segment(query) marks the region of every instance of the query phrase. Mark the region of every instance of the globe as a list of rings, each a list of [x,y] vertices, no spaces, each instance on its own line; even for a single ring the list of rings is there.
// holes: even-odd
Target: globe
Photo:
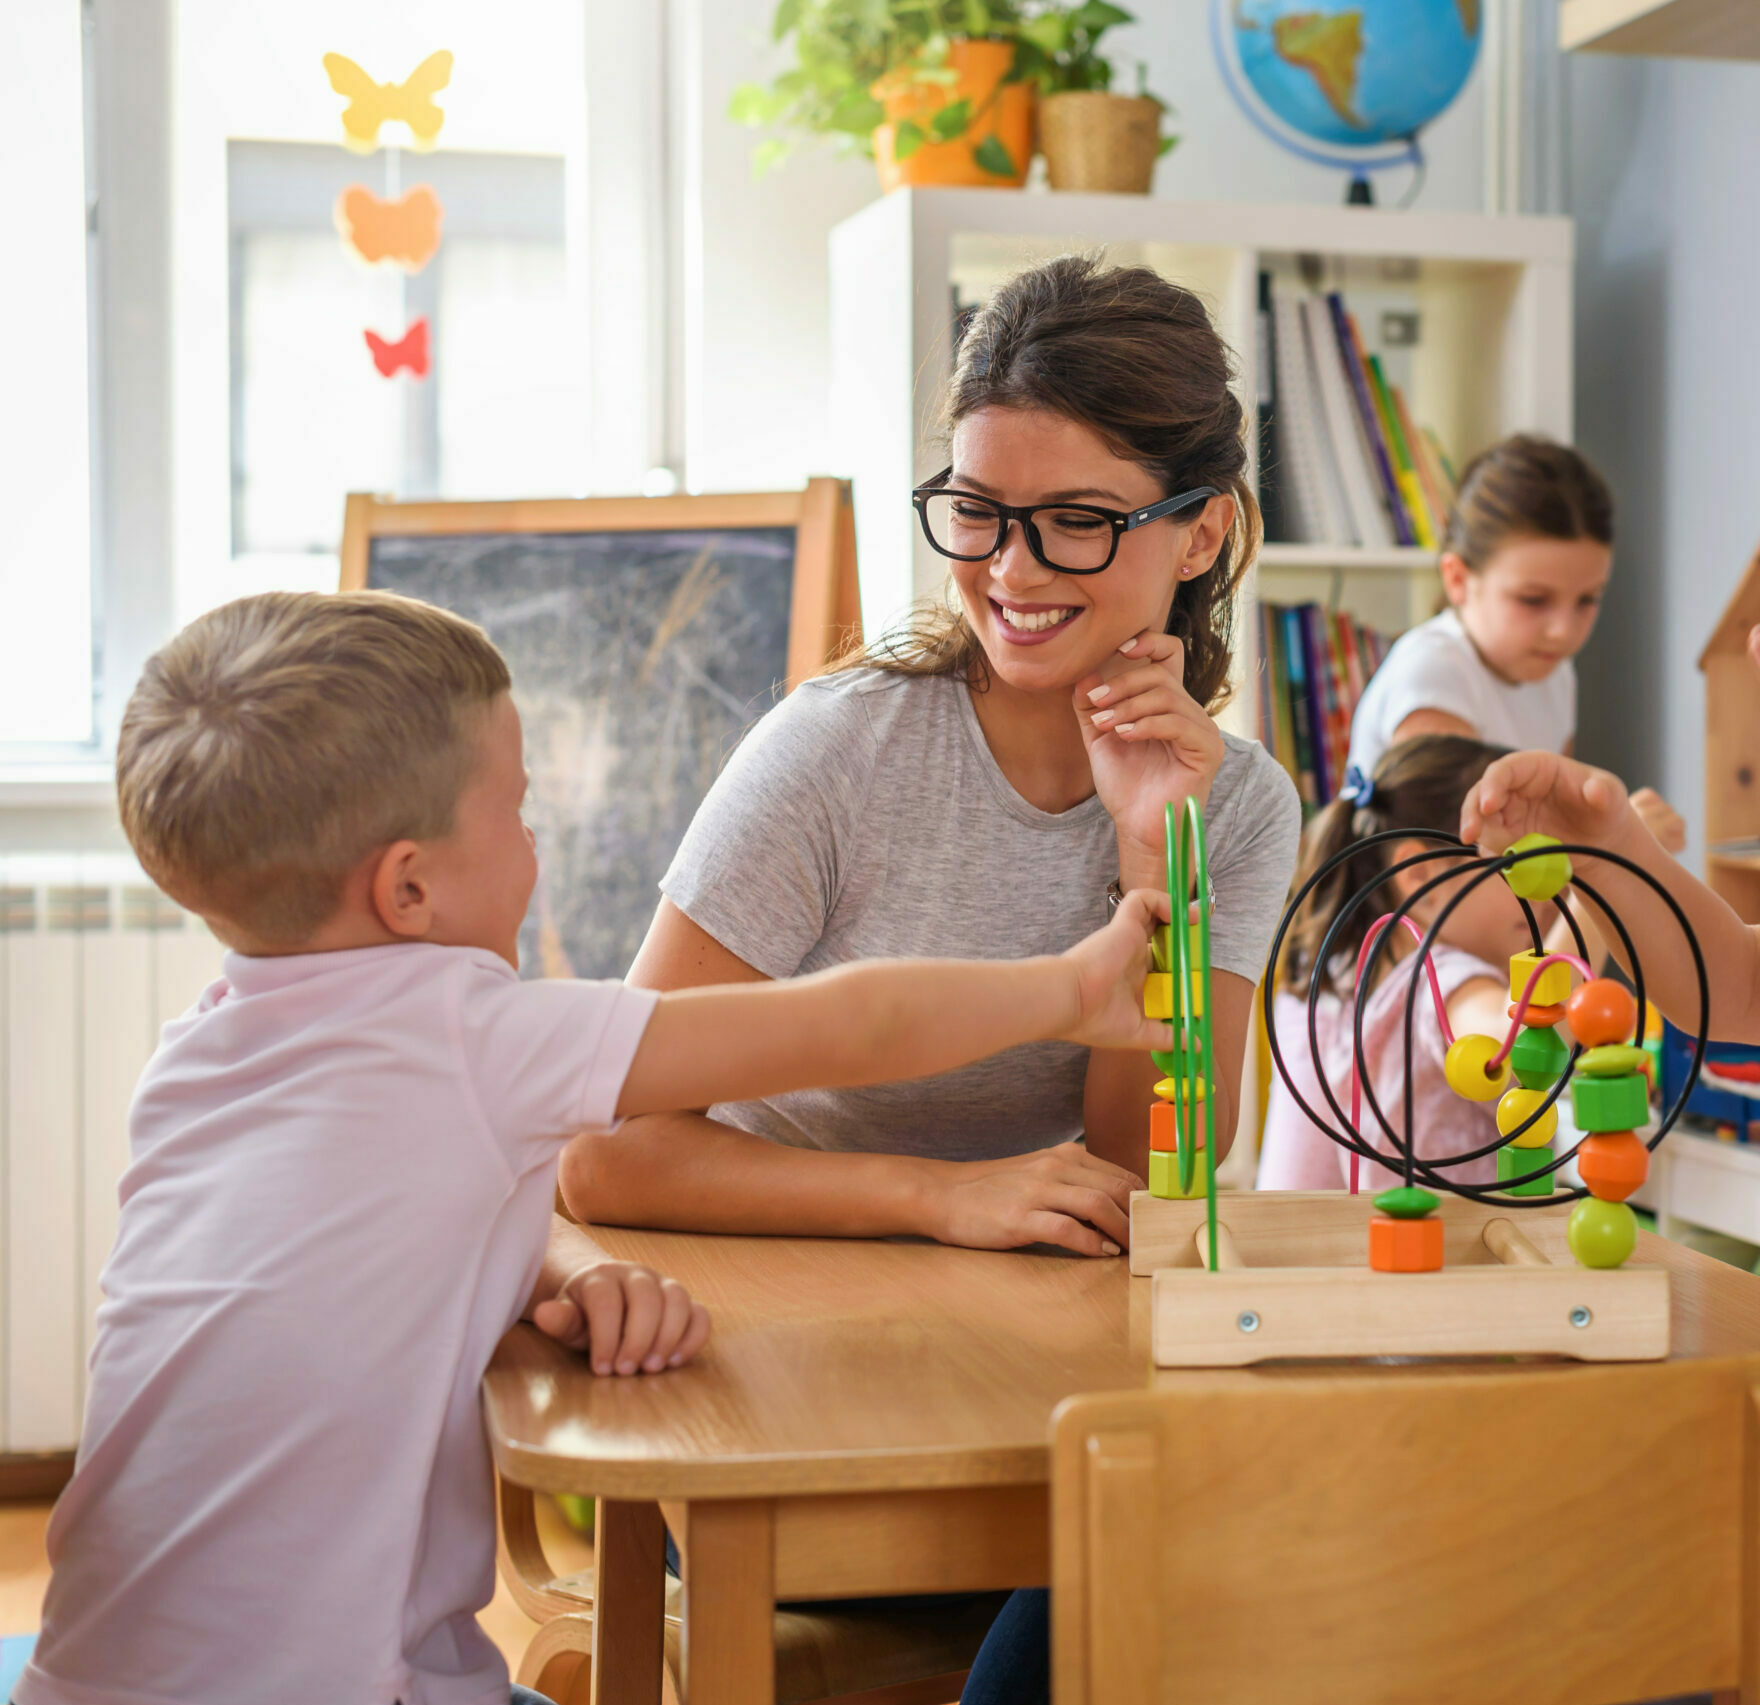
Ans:
[[[1408,157],[1405,151],[1379,162],[1364,152],[1400,142],[1408,151],[1417,132],[1443,112],[1458,95],[1473,68],[1480,42],[1482,0],[1212,0],[1212,36],[1226,81],[1249,117],[1273,139],[1309,158],[1353,170]],[[1345,152],[1329,155],[1300,146],[1297,137]],[[1288,130],[1281,132],[1266,121],[1266,113]]]

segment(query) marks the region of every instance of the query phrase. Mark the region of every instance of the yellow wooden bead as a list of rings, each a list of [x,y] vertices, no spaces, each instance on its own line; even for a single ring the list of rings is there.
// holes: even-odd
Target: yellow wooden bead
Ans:
[[[1496,1120],[1500,1133],[1507,1137],[1536,1112],[1546,1098],[1547,1091],[1513,1087],[1506,1092],[1499,1102],[1496,1111]],[[1526,1149],[1541,1148],[1550,1144],[1559,1125],[1556,1102],[1532,1126],[1511,1140],[1511,1146]]]
[[[1144,1014],[1148,1019],[1168,1021],[1173,1018],[1173,976],[1169,973],[1151,973],[1146,979],[1144,989]]]
[[[1444,1076],[1450,1088],[1465,1099],[1482,1102],[1496,1099],[1508,1087],[1510,1072],[1507,1060],[1500,1062],[1493,1072],[1486,1071],[1488,1064],[1498,1051],[1500,1044],[1494,1038],[1477,1033],[1459,1037],[1445,1055]]]
[[[1570,993],[1570,967],[1562,962],[1546,967],[1530,999],[1530,1005],[1552,1006],[1564,1004]],[[1542,956],[1530,950],[1513,955],[1510,960],[1510,1000],[1515,1003],[1521,999],[1529,979]]]
[[[1170,1101],[1178,1098],[1181,1087],[1180,1080],[1169,1076],[1158,1081],[1154,1088],[1154,1092],[1157,1096]],[[1199,1075],[1190,1080],[1187,1097],[1201,1103],[1205,1100],[1207,1092],[1205,1080]]]
[[[1195,969],[1191,974],[1191,998],[1190,1009],[1192,1017],[1201,1019],[1205,1016],[1203,982],[1200,974]]]

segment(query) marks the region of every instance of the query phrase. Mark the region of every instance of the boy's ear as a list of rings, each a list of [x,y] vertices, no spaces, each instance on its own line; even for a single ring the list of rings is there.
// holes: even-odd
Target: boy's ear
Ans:
[[[1468,582],[1472,571],[1463,559],[1455,552],[1444,552],[1439,559],[1438,567],[1445,594],[1450,604],[1458,608],[1465,602]]]
[[[371,873],[369,896],[374,913],[387,930],[402,937],[419,938],[425,936],[433,924],[434,903],[420,843],[408,839],[395,842],[378,855]]]

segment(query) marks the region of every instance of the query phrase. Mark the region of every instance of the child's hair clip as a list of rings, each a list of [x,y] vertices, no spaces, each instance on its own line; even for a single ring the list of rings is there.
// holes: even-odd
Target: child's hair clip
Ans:
[[[1374,782],[1372,777],[1366,777],[1358,766],[1352,765],[1347,768],[1343,784],[1338,793],[1339,798],[1353,804],[1355,809],[1366,809],[1371,802],[1374,794]]]

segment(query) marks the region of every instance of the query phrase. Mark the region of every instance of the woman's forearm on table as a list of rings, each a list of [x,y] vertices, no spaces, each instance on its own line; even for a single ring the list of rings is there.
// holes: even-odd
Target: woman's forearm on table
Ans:
[[[565,1149],[559,1170],[563,1198],[575,1218],[600,1223],[710,1232],[770,1235],[877,1237],[904,1234],[937,1235],[932,1221],[933,1175],[940,1163],[911,1156],[840,1153],[790,1147],[719,1123],[697,1112],[651,1114],[629,1120],[612,1133],[577,1136]]]

